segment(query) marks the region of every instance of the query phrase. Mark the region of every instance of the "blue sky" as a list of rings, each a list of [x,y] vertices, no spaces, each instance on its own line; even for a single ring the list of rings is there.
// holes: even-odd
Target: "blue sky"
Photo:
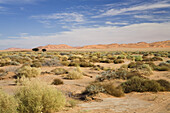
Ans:
[[[78,46],[94,44],[126,43],[131,43],[144,41],[147,42],[151,42],[165,40],[170,40],[170,0],[0,0],[0,49],[4,49],[12,47],[25,48],[30,48],[50,44],[67,44],[73,46]]]

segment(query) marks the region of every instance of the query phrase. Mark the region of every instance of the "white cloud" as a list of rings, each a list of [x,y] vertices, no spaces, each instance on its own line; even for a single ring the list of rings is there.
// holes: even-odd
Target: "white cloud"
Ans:
[[[29,48],[43,45],[52,44],[66,44],[74,46],[88,45],[93,44],[101,44],[120,43],[127,43],[143,41],[147,42],[151,42],[163,40],[168,40],[170,36],[170,23],[141,23],[143,24],[138,24],[130,25],[122,27],[107,27],[89,28],[73,29],[70,31],[41,36],[26,36],[22,38],[15,40],[17,39],[12,39],[0,40],[1,50],[2,48],[4,49],[9,47],[18,47],[25,48],[25,47]]]
[[[84,20],[84,16],[82,14],[76,13],[53,13],[55,14],[43,15],[31,16],[31,18],[43,20],[57,20],[57,19],[62,21],[69,22],[83,22]]]
[[[144,4],[137,6],[135,6],[127,8],[117,9],[113,9],[113,8],[108,10],[101,14],[96,16],[93,16],[93,18],[96,18],[108,16],[113,16],[122,14],[127,12],[138,11],[149,10],[161,8],[169,8],[170,7],[170,3],[162,2],[158,2],[156,3],[150,4],[152,3],[148,4]]]
[[[146,19],[152,19],[154,17],[147,15],[134,15],[135,18],[139,18]]]
[[[127,25],[129,23],[123,22],[117,22],[113,23],[109,21],[105,22],[105,24],[112,25]]]

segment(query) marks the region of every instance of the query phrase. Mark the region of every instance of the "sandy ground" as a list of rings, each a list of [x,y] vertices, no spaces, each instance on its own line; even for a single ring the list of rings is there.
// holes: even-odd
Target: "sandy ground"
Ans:
[[[147,92],[143,93],[130,93],[125,95],[124,97],[118,98],[113,97],[109,95],[104,94],[100,94],[95,97],[101,101],[93,101],[87,102],[83,101],[79,101],[79,104],[75,107],[74,108],[66,107],[63,111],[57,112],[60,113],[170,113],[170,92],[166,92],[152,93]],[[92,70],[89,68],[82,68],[82,71],[88,76],[84,76],[83,79],[77,80],[71,80],[63,79],[65,75],[57,75],[49,74],[51,75],[46,74],[32,79],[38,79],[44,82],[46,82],[50,85],[55,78],[59,78],[63,80],[64,84],[63,85],[53,86],[60,90],[68,96],[69,92],[71,94],[78,94],[85,90],[85,87],[91,82],[95,80],[96,76],[97,76],[101,73],[98,71]],[[0,80],[0,88],[1,88],[6,92],[11,95],[13,95],[15,91],[19,86],[15,86],[15,80],[9,77],[14,75],[14,73],[10,73],[8,74],[9,78],[5,78],[4,80]],[[154,71],[152,75],[148,78],[156,80],[159,79],[165,79],[169,81],[170,81],[170,72],[166,71],[164,72],[158,72]],[[102,63],[98,63],[95,65],[100,65],[106,67],[115,68],[119,68],[122,64],[114,64],[112,63],[108,64]],[[51,70],[57,68],[55,67],[42,67],[43,72],[47,71],[50,72]],[[72,70],[76,67],[62,67],[68,70]],[[128,61],[127,61],[123,64],[128,64],[130,62]],[[4,68],[9,68],[7,67],[1,67]],[[119,82],[121,81],[116,81]]]

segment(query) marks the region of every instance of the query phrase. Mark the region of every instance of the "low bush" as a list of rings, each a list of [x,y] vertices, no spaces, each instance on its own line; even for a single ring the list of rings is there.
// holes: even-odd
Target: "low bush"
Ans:
[[[80,62],[79,66],[82,67],[92,67],[94,65],[89,62]]]
[[[61,64],[65,66],[69,66],[70,62],[66,61],[62,61]]]
[[[105,93],[109,94],[113,96],[119,97],[124,96],[124,93],[121,87],[116,87],[112,84],[114,83],[108,82],[110,83],[103,82],[105,83],[96,82],[94,82],[92,83],[86,87],[85,91],[82,93],[85,94],[88,96],[93,96],[99,93]]]
[[[53,112],[61,110],[65,105],[66,101],[65,102],[65,98],[61,92],[52,87],[51,87],[44,83],[42,83],[38,81],[28,81],[27,84],[19,89],[18,90],[15,95],[15,97],[18,101],[19,105],[18,107],[18,111],[21,113],[42,113],[40,112],[49,113],[53,113]]]
[[[134,62],[132,62],[128,64],[128,68],[134,68],[138,65]]]
[[[163,66],[158,66],[154,68],[156,69],[154,70],[159,71],[169,71],[169,67]]]
[[[121,55],[116,58],[118,59],[125,59],[125,56],[123,55]]]
[[[17,113],[17,107],[18,105],[16,100],[11,96],[7,94],[0,90],[0,113]]]
[[[162,61],[164,60],[160,57],[156,56],[152,58],[152,61]]]
[[[143,60],[142,56],[135,56],[135,61],[142,61]]]
[[[64,84],[64,82],[60,79],[57,78],[53,80],[55,81],[52,82],[53,85],[57,85]]]
[[[150,80],[137,77],[134,77],[125,82],[121,84],[122,87],[124,92],[126,93],[135,92],[157,92],[161,90],[162,89],[161,85],[157,82],[153,80]]]
[[[83,78],[83,74],[77,71],[78,70],[74,70],[70,72],[69,72],[67,76],[66,75],[66,79],[72,79],[70,80],[79,79]]]
[[[44,60],[42,64],[42,66],[50,66],[48,67],[57,66],[62,66],[62,65],[58,59],[52,59],[48,60]]]
[[[85,91],[82,93],[87,95],[89,96],[94,95],[95,95],[101,92],[105,92],[105,90],[101,83],[95,82],[97,83],[92,83],[86,87]]]
[[[35,77],[40,75],[41,73],[41,69],[33,67],[28,66],[24,66],[20,68],[19,68],[16,73],[17,75],[17,77],[21,78],[23,76],[31,78],[29,77]]]
[[[164,88],[161,90],[166,91],[170,91],[170,82],[169,82],[166,80],[161,79],[156,81]]]
[[[52,72],[56,75],[65,74],[66,74],[69,72],[63,68],[56,68],[51,71]]]
[[[37,61],[33,61],[31,67],[36,67],[37,68],[42,67],[42,66],[41,62]]]
[[[106,83],[108,84],[104,84],[103,86],[106,92],[111,95],[114,96],[119,97],[124,96],[124,93],[121,87],[115,87],[113,83]]]
[[[78,101],[73,99],[70,99],[68,100],[69,106],[70,107],[74,108],[78,103]]]

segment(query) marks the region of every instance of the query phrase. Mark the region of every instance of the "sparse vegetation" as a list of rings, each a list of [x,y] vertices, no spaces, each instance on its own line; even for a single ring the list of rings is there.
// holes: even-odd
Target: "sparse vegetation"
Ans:
[[[56,68],[57,69],[53,69],[51,72],[55,74],[55,75],[66,74],[69,72],[65,69],[63,68]]]
[[[134,77],[128,80],[128,81],[121,84],[122,87],[125,93],[136,92],[157,92],[162,90],[160,89],[164,88],[157,82],[153,80],[150,80],[137,77]]]
[[[57,78],[53,80],[55,81],[52,82],[53,85],[57,85],[64,84],[64,82],[60,79]]]
[[[38,81],[31,81],[26,83],[24,87],[22,87],[16,92],[15,97],[18,100],[19,104],[18,111],[21,113],[42,113],[40,112],[50,113],[61,110],[65,105],[66,101],[65,98],[62,93],[54,88],[49,86],[46,84],[42,83]]]
[[[11,96],[5,93],[0,89],[0,113],[17,113],[17,107],[18,105],[16,100]]]
[[[17,77],[21,78],[23,76],[31,78],[29,77],[35,77],[40,75],[41,73],[41,69],[33,67],[26,66],[22,66],[24,67],[19,68],[16,73],[17,73]]]

